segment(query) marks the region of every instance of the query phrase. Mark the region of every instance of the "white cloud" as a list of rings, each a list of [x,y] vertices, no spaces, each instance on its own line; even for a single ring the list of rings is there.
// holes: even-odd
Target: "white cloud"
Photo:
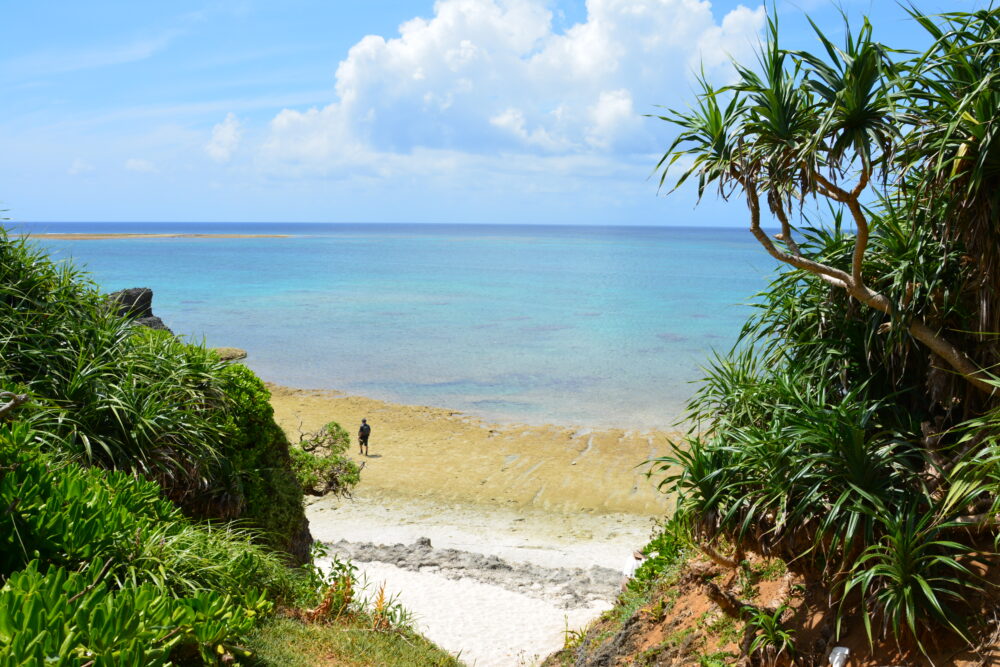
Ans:
[[[542,127],[536,127],[529,132],[526,126],[526,120],[524,112],[520,109],[511,107],[489,119],[490,124],[496,127],[504,129],[522,140],[526,145],[541,147],[553,151],[559,151],[570,147],[569,142],[555,139]]]
[[[590,122],[586,130],[587,141],[591,145],[598,148],[607,148],[613,145],[618,137],[625,136],[639,130],[638,123],[641,119],[635,112],[631,95],[627,89],[601,92],[597,101],[588,111]]]
[[[546,0],[438,0],[433,18],[417,18],[402,24],[398,38],[369,35],[354,45],[336,70],[335,100],[326,107],[306,110],[284,109],[272,120],[261,156],[262,164],[275,175],[310,169],[327,174],[360,166],[384,170],[384,165],[446,152],[501,156],[497,161],[507,161],[509,154],[583,156],[646,156],[660,149],[655,122],[641,117],[660,104],[682,104],[691,94],[691,75],[702,61],[710,76],[726,79],[732,74],[727,57],[747,58],[764,22],[764,8],[737,7],[717,21],[707,0],[588,0],[586,20],[560,33],[554,30]]]
[[[89,163],[80,158],[76,158],[66,172],[71,175],[80,175],[94,171],[95,167]]]
[[[154,164],[148,160],[136,158],[130,158],[126,160],[124,167],[126,170],[141,173],[155,173],[157,170]]]
[[[242,133],[241,123],[234,113],[230,112],[221,123],[216,124],[213,128],[210,142],[205,147],[205,152],[215,161],[221,163],[228,162],[238,147],[241,139]]]
[[[724,17],[721,25],[712,27],[701,34],[698,41],[698,46],[689,63],[693,69],[702,64],[709,71],[728,65],[731,59],[745,54],[756,45],[755,39],[757,32],[763,24],[765,17],[763,7],[751,10],[743,6],[738,6]]]

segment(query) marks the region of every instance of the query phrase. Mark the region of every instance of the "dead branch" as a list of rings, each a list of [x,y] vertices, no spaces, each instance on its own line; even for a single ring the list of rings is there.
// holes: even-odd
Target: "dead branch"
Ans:
[[[102,582],[110,569],[114,561],[111,557],[106,562],[97,576],[92,582],[79,592],[68,599],[68,604],[72,604],[78,599],[91,592],[96,586]]]

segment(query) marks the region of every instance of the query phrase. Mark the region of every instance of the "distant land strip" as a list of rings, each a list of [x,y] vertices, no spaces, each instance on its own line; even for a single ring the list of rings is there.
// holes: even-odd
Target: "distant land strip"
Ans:
[[[65,240],[94,240],[117,239],[144,239],[177,238],[231,239],[242,238],[289,238],[293,235],[285,234],[219,234],[197,233],[23,233],[18,235],[50,239]]]

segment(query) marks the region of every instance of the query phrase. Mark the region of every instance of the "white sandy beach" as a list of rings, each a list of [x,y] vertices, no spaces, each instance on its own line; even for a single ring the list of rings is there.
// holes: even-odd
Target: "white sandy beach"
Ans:
[[[321,499],[307,509],[314,537],[332,546],[332,552],[345,553],[336,543],[412,546],[419,539],[428,537],[435,551],[448,549],[498,558],[505,564],[534,564],[537,581],[531,587],[517,587],[495,559],[481,567],[445,573],[437,559],[400,566],[386,562],[352,559],[373,589],[384,581],[387,592],[398,594],[400,602],[415,615],[416,627],[427,637],[472,666],[533,665],[562,646],[566,629],[579,629],[612,605],[620,580],[618,572],[632,550],[646,542],[654,522],[651,518],[625,514],[573,515],[540,510],[497,508],[368,494],[361,490],[353,500]],[[589,570],[597,566],[590,575],[603,590],[589,599],[576,599],[565,591],[574,589],[572,583],[561,587],[549,581],[572,569]]]

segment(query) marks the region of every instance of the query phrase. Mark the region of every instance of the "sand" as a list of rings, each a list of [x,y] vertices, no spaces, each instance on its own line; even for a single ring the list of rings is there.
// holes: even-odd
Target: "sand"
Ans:
[[[66,240],[100,240],[123,239],[169,239],[182,238],[215,239],[262,238],[288,238],[292,235],[282,234],[214,234],[192,233],[54,233],[31,233],[20,235],[47,239]]]
[[[351,558],[369,584],[369,596],[381,583],[412,613],[416,629],[468,664],[481,666],[533,665],[564,644],[565,631],[581,628],[611,606],[621,584],[621,568],[633,550],[643,545],[670,505],[637,463],[666,452],[669,433],[657,431],[593,430],[568,427],[493,424],[447,409],[400,405],[327,391],[303,390],[270,385],[277,420],[293,438],[335,420],[355,434],[363,416],[373,425],[368,457],[361,457],[352,445],[352,456],[366,465],[353,499],[322,498],[306,508],[314,537],[339,556]]]

